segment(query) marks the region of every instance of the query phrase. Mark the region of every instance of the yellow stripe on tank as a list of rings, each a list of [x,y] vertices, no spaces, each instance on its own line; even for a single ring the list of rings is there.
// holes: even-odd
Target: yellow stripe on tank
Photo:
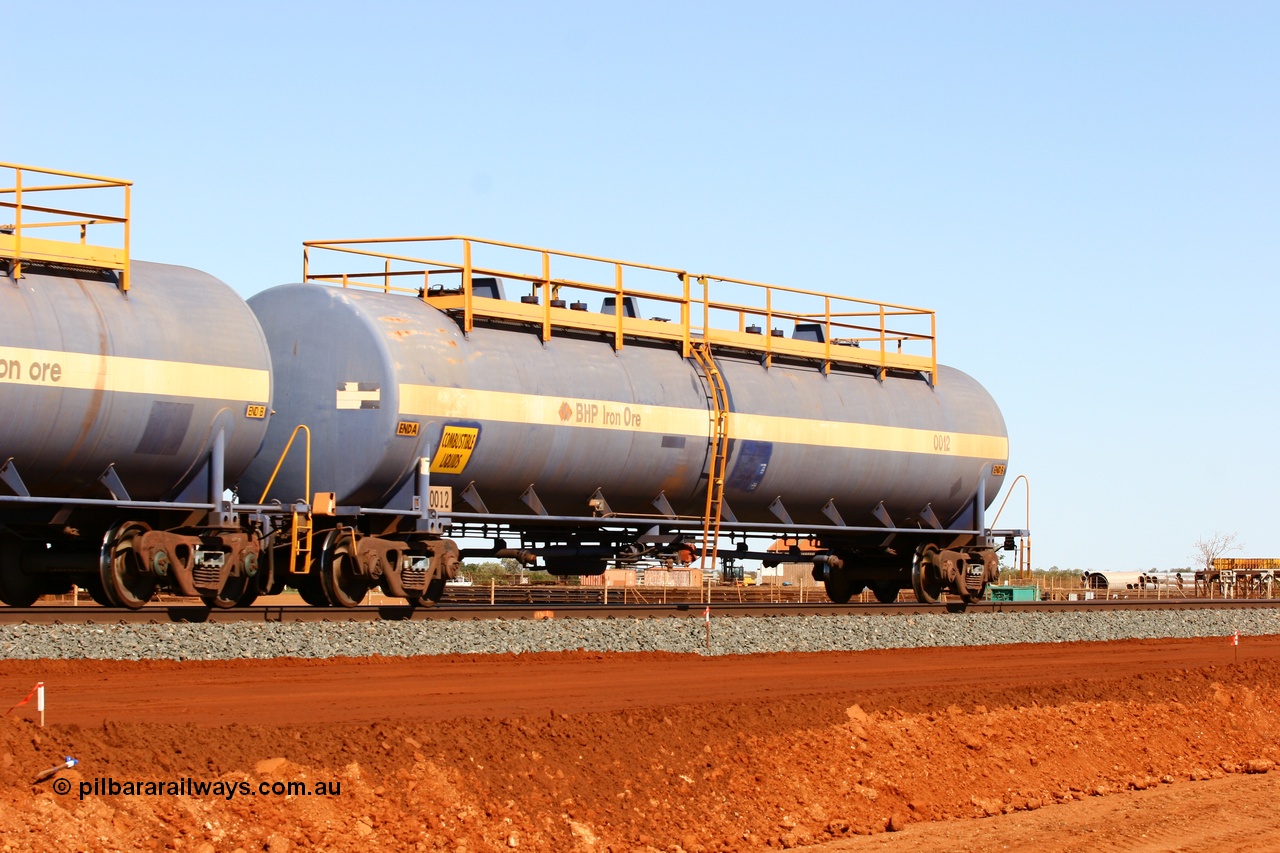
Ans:
[[[270,373],[264,370],[194,363],[0,346],[0,385],[7,383],[33,386],[222,400],[266,402],[270,394]]]
[[[404,415],[547,425],[563,425],[583,428],[610,429],[647,433],[709,437],[709,413],[704,410],[564,397],[554,397],[508,392],[403,384],[399,386],[400,398],[400,413]]]
[[[691,436],[710,441],[711,419],[708,410],[470,389],[449,388],[412,384],[399,385],[401,416],[502,422]],[[739,413],[729,414],[729,437],[767,442],[1003,460],[1008,457],[1007,437],[887,426]]]
[[[739,439],[829,447],[846,447],[871,450],[944,455],[990,459],[1006,459],[1008,454],[1008,437],[857,423],[824,421],[742,413],[735,413],[730,416],[730,436]]]

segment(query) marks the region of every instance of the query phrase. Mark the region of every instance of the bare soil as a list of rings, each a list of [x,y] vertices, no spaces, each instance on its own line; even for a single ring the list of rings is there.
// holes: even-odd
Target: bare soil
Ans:
[[[825,850],[1280,850],[1275,814],[1280,756],[1280,637],[1242,638],[1238,652],[1224,639],[700,658],[674,655],[539,654],[519,656],[205,662],[0,661],[0,706],[9,707],[42,680],[47,690],[46,726],[37,726],[34,700],[0,719],[0,850],[363,850],[704,851],[797,848]],[[39,784],[32,779],[70,754],[81,764]]]

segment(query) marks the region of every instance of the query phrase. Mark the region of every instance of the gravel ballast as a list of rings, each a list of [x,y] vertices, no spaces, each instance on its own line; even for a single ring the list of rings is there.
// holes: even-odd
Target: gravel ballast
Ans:
[[[710,650],[706,648],[706,627],[701,618],[591,619],[354,622],[107,625],[0,625],[0,659],[215,660],[287,657],[310,658],[468,654],[513,654],[583,650],[595,652],[668,652],[709,655],[804,652],[1195,637],[1280,635],[1280,611],[1269,608],[1228,610],[1109,611],[1094,613],[990,613],[895,616],[873,615],[756,618],[736,617],[712,618]]]

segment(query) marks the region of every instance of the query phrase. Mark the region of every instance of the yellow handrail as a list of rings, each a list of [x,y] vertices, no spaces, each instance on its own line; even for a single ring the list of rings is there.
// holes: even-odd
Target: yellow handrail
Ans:
[[[457,235],[305,241],[303,280],[412,295],[460,317],[464,332],[472,330],[476,317],[515,321],[539,327],[545,341],[558,329],[588,330],[608,335],[618,349],[631,337],[677,341],[688,358],[692,339],[700,339],[714,346],[761,352],[766,365],[779,356],[803,358],[821,362],[825,371],[837,363],[863,365],[883,378],[889,370],[924,373],[934,385],[937,377],[936,318],[933,310],[724,276],[693,275],[682,269]],[[528,303],[487,298],[474,290],[474,281],[483,276],[529,285]],[[612,298],[613,316],[570,309],[562,302],[565,290]],[[629,299],[679,306],[679,321],[625,316]],[[807,337],[779,338],[775,323],[812,324],[820,329]],[[454,254],[452,259],[422,257],[421,246],[440,247]],[[563,266],[589,270],[591,275],[553,275],[552,260]],[[338,259],[343,271],[317,271],[316,258]],[[508,262],[479,264],[475,255],[482,250]],[[753,303],[731,297],[744,292],[759,299]],[[701,319],[696,321],[692,306],[701,303]],[[368,259],[371,266],[363,269],[352,259]],[[655,274],[668,290],[652,286]],[[663,276],[675,276],[678,287]]]
[[[305,499],[308,503],[312,500],[311,487],[311,435],[309,427],[300,423],[293,431],[284,448],[258,502],[261,505],[266,499],[276,478],[286,459],[294,441],[300,431],[305,433]]]
[[[0,162],[0,175],[11,175],[12,184],[0,187],[0,207],[15,211],[13,222],[0,225],[0,258],[10,259],[10,275],[15,279],[22,278],[23,262],[41,262],[120,271],[118,288],[126,293],[130,286],[130,211],[132,182],[114,178]],[[119,189],[123,191],[122,212],[117,214],[87,212],[64,206],[33,205],[23,199],[33,193],[58,193],[58,203],[79,190]],[[87,226],[105,224],[123,226],[122,246],[88,243]],[[75,240],[28,237],[24,233],[35,228],[77,228]],[[31,174],[75,179],[74,183],[30,184],[25,178]]]
[[[1019,482],[1023,483],[1025,490],[1026,504],[1024,521],[1027,526],[1027,532],[1023,539],[1022,547],[1018,550],[1018,575],[1021,579],[1030,577],[1031,565],[1030,508],[1031,504],[1029,480],[1026,475],[1019,474],[1010,484],[1003,501],[989,525],[989,529],[994,529],[1014,489]]]

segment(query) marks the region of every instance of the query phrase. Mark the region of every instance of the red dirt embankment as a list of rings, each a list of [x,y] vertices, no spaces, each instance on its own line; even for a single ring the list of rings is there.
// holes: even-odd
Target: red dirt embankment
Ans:
[[[33,702],[0,721],[0,850],[174,849],[187,851],[325,849],[709,851],[833,844],[832,850],[861,849],[860,843],[887,850],[1088,849],[1213,849],[1226,841],[1247,849],[1280,849],[1280,835],[1267,820],[1279,775],[1261,775],[1276,762],[1280,731],[1280,638],[1245,638],[1237,664],[1226,639],[706,658],[669,655],[558,654],[493,657],[203,663],[0,661],[0,704],[13,704],[39,679],[48,684],[48,727],[35,727]],[[30,780],[69,754],[82,764],[61,774],[69,792]],[[1202,819],[1219,806],[1234,817],[1229,830]],[[291,781],[313,793],[277,794]],[[1180,804],[1167,815],[1159,804],[1166,799]]]

